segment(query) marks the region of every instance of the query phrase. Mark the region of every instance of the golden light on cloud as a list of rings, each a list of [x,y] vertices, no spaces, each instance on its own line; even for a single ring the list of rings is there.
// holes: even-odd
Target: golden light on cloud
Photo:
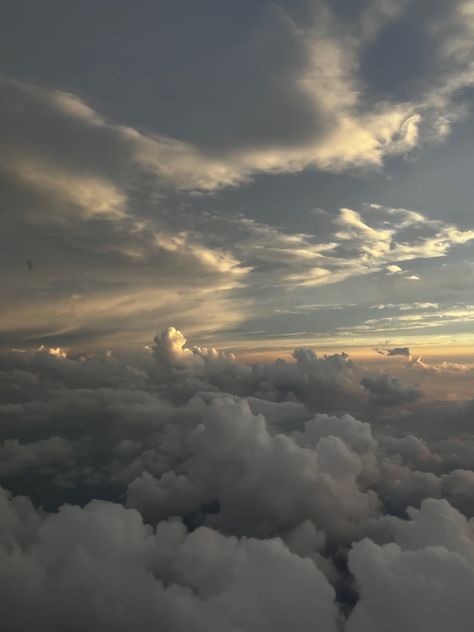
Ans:
[[[94,176],[81,175],[66,171],[61,167],[44,164],[44,160],[21,160],[16,163],[12,162],[9,167],[20,178],[27,184],[50,193],[57,198],[60,207],[64,209],[64,214],[70,214],[69,205],[73,210],[79,210],[80,215],[84,218],[99,217],[114,219],[121,219],[125,217],[126,211],[127,196],[112,183]]]
[[[38,2],[3,2],[0,40],[0,620],[6,631],[95,632],[148,630],[230,632],[467,632],[474,629],[474,222],[472,204],[474,128],[474,0],[357,0],[202,2]]]

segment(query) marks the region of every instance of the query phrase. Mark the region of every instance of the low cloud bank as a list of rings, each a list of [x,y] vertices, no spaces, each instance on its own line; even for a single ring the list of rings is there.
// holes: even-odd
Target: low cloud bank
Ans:
[[[0,586],[2,617],[10,630],[152,630],[241,631],[316,630],[329,631],[472,630],[474,610],[470,596],[474,587],[474,439],[470,426],[471,404],[426,402],[418,388],[386,374],[372,374],[342,353],[320,357],[310,350],[296,349],[293,361],[249,366],[216,349],[190,348],[181,332],[171,328],[156,337],[153,346],[144,353],[69,357],[58,349],[12,352],[0,358]]]

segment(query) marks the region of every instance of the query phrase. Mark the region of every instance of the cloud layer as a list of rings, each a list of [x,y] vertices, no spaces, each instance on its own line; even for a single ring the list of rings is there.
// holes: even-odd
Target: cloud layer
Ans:
[[[370,195],[321,209],[317,193],[298,218],[299,194],[289,201],[282,222],[259,210],[260,195],[246,197],[246,188],[312,171],[324,190],[334,174],[341,174],[342,190],[374,175],[392,177],[390,167],[416,160],[436,142],[443,142],[467,118],[474,75],[472,57],[472,2],[461,0],[434,9],[424,2],[366,0],[349,8],[336,1],[245,5],[249,20],[243,26],[237,8],[224,15],[210,2],[217,25],[191,6],[179,21],[167,2],[144,7],[135,15],[116,7],[117,21],[111,24],[106,10],[88,3],[88,20],[54,9],[54,25],[45,24],[32,5],[26,13],[37,25],[31,34],[32,41],[66,41],[71,55],[86,42],[102,34],[97,57],[72,75],[57,52],[39,45],[28,55],[8,56],[0,78],[2,147],[0,151],[0,174],[5,210],[0,243],[2,262],[0,280],[5,288],[0,329],[1,346],[38,343],[95,348],[141,344],[171,321],[203,340],[220,331],[230,344],[253,338],[260,345],[300,333],[303,339],[345,338],[356,343],[396,346],[409,329],[417,337],[467,334],[471,323],[472,263],[467,249],[474,238],[470,218],[434,216],[429,197],[416,211]],[[107,64],[121,53],[140,14],[140,38],[134,37],[130,62],[138,67],[130,91]],[[372,304],[439,304],[439,311],[379,319],[370,311]],[[208,49],[194,28],[179,30],[205,21]],[[173,43],[185,40],[194,51],[191,65],[185,45],[179,55]],[[311,312],[315,287],[319,288],[317,324]],[[396,73],[392,58],[405,70],[396,82],[387,79]],[[43,71],[26,71],[37,55]],[[351,319],[335,307],[345,303],[350,310]],[[12,23],[25,17],[12,7]],[[97,82],[96,65],[108,80]]]
[[[0,388],[2,425],[0,481],[5,489],[0,498],[1,603],[3,616],[12,630],[40,629],[59,630],[74,620],[75,629],[151,629],[159,623],[169,630],[297,629],[348,630],[443,629],[466,630],[473,617],[469,592],[474,573],[473,492],[474,438],[467,422],[471,404],[451,404],[444,409],[453,421],[444,424],[415,387],[385,373],[372,374],[343,354],[319,357],[308,349],[295,350],[294,361],[250,366],[238,363],[232,355],[201,347],[188,347],[182,333],[172,327],[156,337],[149,351],[119,356],[111,354],[71,357],[57,348],[12,352],[1,357]],[[442,598],[446,600],[426,618],[424,603]],[[401,433],[405,419],[418,435]],[[466,440],[461,450],[456,441],[462,431]],[[410,363],[405,368],[407,379],[413,369]],[[387,618],[388,603],[395,613]]]
[[[470,206],[471,104],[474,81],[474,9],[472,0],[260,1],[142,2],[138,8],[122,2],[40,3],[18,0],[0,25],[0,187],[2,191],[0,249],[0,613],[8,632],[45,631],[294,632],[471,632],[474,625],[474,494],[473,369],[466,363],[417,350],[420,343],[473,343],[473,228]],[[246,364],[228,349],[266,358],[264,363]],[[374,353],[365,363],[346,351],[369,347]]]

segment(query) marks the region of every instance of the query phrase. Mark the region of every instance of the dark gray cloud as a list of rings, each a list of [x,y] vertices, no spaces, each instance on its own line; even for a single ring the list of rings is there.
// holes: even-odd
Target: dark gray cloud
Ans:
[[[423,394],[417,386],[405,385],[397,378],[386,374],[373,376],[369,375],[362,378],[361,383],[368,393],[371,400],[375,403],[386,406],[401,405],[410,402],[414,402],[421,398]]]
[[[396,348],[381,350],[375,350],[379,353],[383,355],[392,356],[401,356],[409,358],[411,357],[410,349],[407,347],[394,347]]]

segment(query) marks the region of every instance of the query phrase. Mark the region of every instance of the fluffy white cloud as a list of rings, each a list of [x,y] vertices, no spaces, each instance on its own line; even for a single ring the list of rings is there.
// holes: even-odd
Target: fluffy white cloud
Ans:
[[[155,531],[145,525],[136,511],[96,500],[85,507],[64,505],[57,514],[37,514],[25,498],[12,499],[1,489],[0,546],[0,572],[2,619],[10,630],[25,630],[33,626],[39,630],[61,630],[72,626],[77,629],[106,630],[153,629],[164,626],[170,631],[189,630],[286,630],[293,625],[303,631],[320,626],[326,631],[336,631],[337,613],[334,602],[334,591],[322,574],[312,562],[291,553],[279,538],[265,541],[228,537],[205,527],[189,533],[178,519],[160,523]]]

